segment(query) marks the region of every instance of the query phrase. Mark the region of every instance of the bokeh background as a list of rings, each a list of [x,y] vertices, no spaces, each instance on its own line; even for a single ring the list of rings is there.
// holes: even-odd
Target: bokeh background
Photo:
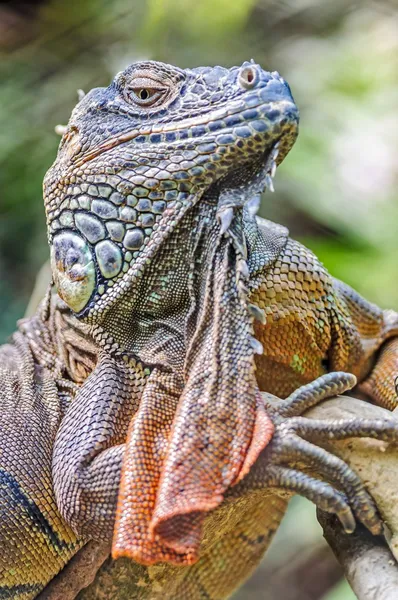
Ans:
[[[76,90],[108,85],[113,75],[137,59],[151,58],[187,67],[211,64],[231,66],[252,58],[270,70],[278,70],[289,82],[301,111],[301,132],[297,144],[278,171],[275,182],[276,193],[264,195],[261,215],[289,226],[292,235],[313,249],[336,277],[340,277],[381,306],[398,308],[398,152],[397,106],[398,102],[398,10],[395,0],[71,0],[37,0],[33,2],[2,2],[0,6],[0,343],[6,339],[26,309],[38,272],[48,256],[41,186],[44,173],[53,161],[59,141],[53,126],[66,123],[77,98]],[[352,596],[320,535],[312,507],[303,501],[295,501],[262,569],[236,596],[236,600],[351,600]]]

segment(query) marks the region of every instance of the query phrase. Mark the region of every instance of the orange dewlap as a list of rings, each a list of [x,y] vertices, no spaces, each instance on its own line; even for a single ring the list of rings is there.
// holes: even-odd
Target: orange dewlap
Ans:
[[[124,458],[113,544],[113,557],[128,556],[141,563],[148,564],[165,561],[176,564],[190,564],[198,559],[203,521],[207,513],[222,503],[226,491],[246,474],[272,436],[273,426],[263,406],[255,375],[255,364],[252,340],[253,328],[247,305],[245,270],[241,268],[240,250],[233,246],[242,232],[238,229],[235,236],[221,236],[215,229],[212,240],[200,251],[210,254],[192,273],[192,303],[186,325],[186,351],[183,376],[155,369],[150,375],[137,412],[130,426]]]
[[[221,503],[226,486],[220,484],[220,467],[216,453],[212,463],[207,460],[205,477],[202,469],[199,454],[194,450],[202,445],[204,440],[196,439],[192,441],[193,451],[187,454],[183,449],[176,458],[175,451],[167,449],[175,447],[173,441],[178,435],[179,418],[183,411],[178,410],[173,424],[177,401],[171,385],[164,385],[164,377],[161,385],[154,374],[149,380],[139,409],[129,428],[121,480],[112,552],[113,559],[125,556],[143,564],[166,562],[178,565],[190,565],[198,560],[203,522],[206,514]],[[260,393],[257,393],[251,440],[241,448],[239,471],[234,463],[224,465],[224,472],[237,473],[231,485],[242,479],[248,472],[260,453],[272,438],[274,427],[263,406]],[[186,470],[190,472],[188,499],[179,477],[170,476],[170,461],[173,468],[177,461],[185,463]]]

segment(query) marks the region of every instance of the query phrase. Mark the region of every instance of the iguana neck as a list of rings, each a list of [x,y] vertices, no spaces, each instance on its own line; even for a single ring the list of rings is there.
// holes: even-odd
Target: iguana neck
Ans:
[[[217,251],[226,252],[220,248],[231,244],[231,251],[235,258],[229,267],[236,271],[235,281],[238,280],[238,262],[236,258],[236,240],[245,238],[242,231],[242,212],[237,213],[232,230],[224,237],[220,232],[220,225],[217,219],[217,196],[214,192],[206,195],[185,217],[146,268],[137,286],[129,290],[114,308],[108,311],[100,326],[93,326],[92,331],[94,339],[99,337],[103,345],[104,336],[109,336],[108,344],[114,353],[128,355],[151,367],[156,365],[182,373],[187,350],[197,324],[198,312],[201,305],[205,303],[206,289],[214,256]]]

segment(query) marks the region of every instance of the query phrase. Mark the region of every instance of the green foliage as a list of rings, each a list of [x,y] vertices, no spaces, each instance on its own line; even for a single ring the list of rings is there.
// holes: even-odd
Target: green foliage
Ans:
[[[356,600],[356,596],[349,586],[345,580],[341,580],[336,586],[334,586],[332,590],[324,596],[321,600]]]

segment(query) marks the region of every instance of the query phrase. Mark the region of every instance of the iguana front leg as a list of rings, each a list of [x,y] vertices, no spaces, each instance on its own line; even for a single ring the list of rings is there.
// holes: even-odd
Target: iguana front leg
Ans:
[[[384,343],[380,350],[379,356],[376,364],[366,379],[359,385],[359,390],[364,393],[369,397],[377,404],[390,410],[396,409],[398,402],[398,336]]]
[[[266,409],[276,427],[272,442],[267,446],[249,474],[240,484],[231,490],[231,496],[244,494],[251,490],[275,487],[305,496],[323,510],[337,514],[347,534],[355,530],[355,515],[374,535],[382,534],[382,525],[374,503],[357,474],[341,459],[331,454],[318,445],[330,440],[367,437],[394,443],[398,442],[398,430],[396,420],[388,419],[371,420],[354,418],[330,422],[310,419],[300,416],[306,411],[320,402],[353,387],[356,381],[353,375],[335,372],[321,377],[309,384],[300,388],[283,401],[263,392]],[[319,473],[322,481],[306,474],[306,470]],[[335,484],[340,491],[335,490]]]
[[[354,374],[358,379],[360,391],[365,393],[376,403],[391,410],[398,404],[395,383],[398,373],[398,313],[392,310],[383,310],[368,301],[347,285],[331,276],[313,253],[295,240],[287,238],[287,231],[280,233],[280,227],[258,218],[256,223],[248,223],[250,251],[249,256],[251,300],[264,318],[255,322],[255,334],[262,344],[264,351],[262,355],[256,357],[258,383],[261,390],[269,392],[279,397],[285,397],[300,386],[311,381],[327,372],[342,371]],[[261,261],[265,249],[272,243],[276,246],[274,263],[262,265]],[[250,227],[256,229],[256,235],[251,243]]]
[[[119,529],[127,539],[132,555],[144,562],[153,562],[153,557],[161,557],[165,560],[177,562],[185,559],[170,549],[166,549],[149,534],[149,524],[153,511],[173,420],[182,387],[178,377],[154,367],[150,375],[138,363],[130,364],[104,353],[99,356],[98,365],[78,392],[59,429],[54,445],[53,468],[54,491],[61,514],[80,536],[97,540],[110,541],[113,533],[120,482],[122,477],[122,490],[128,490],[128,497],[119,498]],[[129,448],[133,448],[133,457],[126,453],[126,437]],[[124,512],[128,512],[128,528],[124,519]]]
[[[137,408],[146,378],[143,371],[134,372],[135,377],[121,360],[117,361],[109,355],[102,354],[95,369],[80,389],[61,423],[55,440],[53,458],[53,475],[54,489],[58,506],[63,517],[81,537],[109,540],[112,535],[125,439],[128,425]]]

